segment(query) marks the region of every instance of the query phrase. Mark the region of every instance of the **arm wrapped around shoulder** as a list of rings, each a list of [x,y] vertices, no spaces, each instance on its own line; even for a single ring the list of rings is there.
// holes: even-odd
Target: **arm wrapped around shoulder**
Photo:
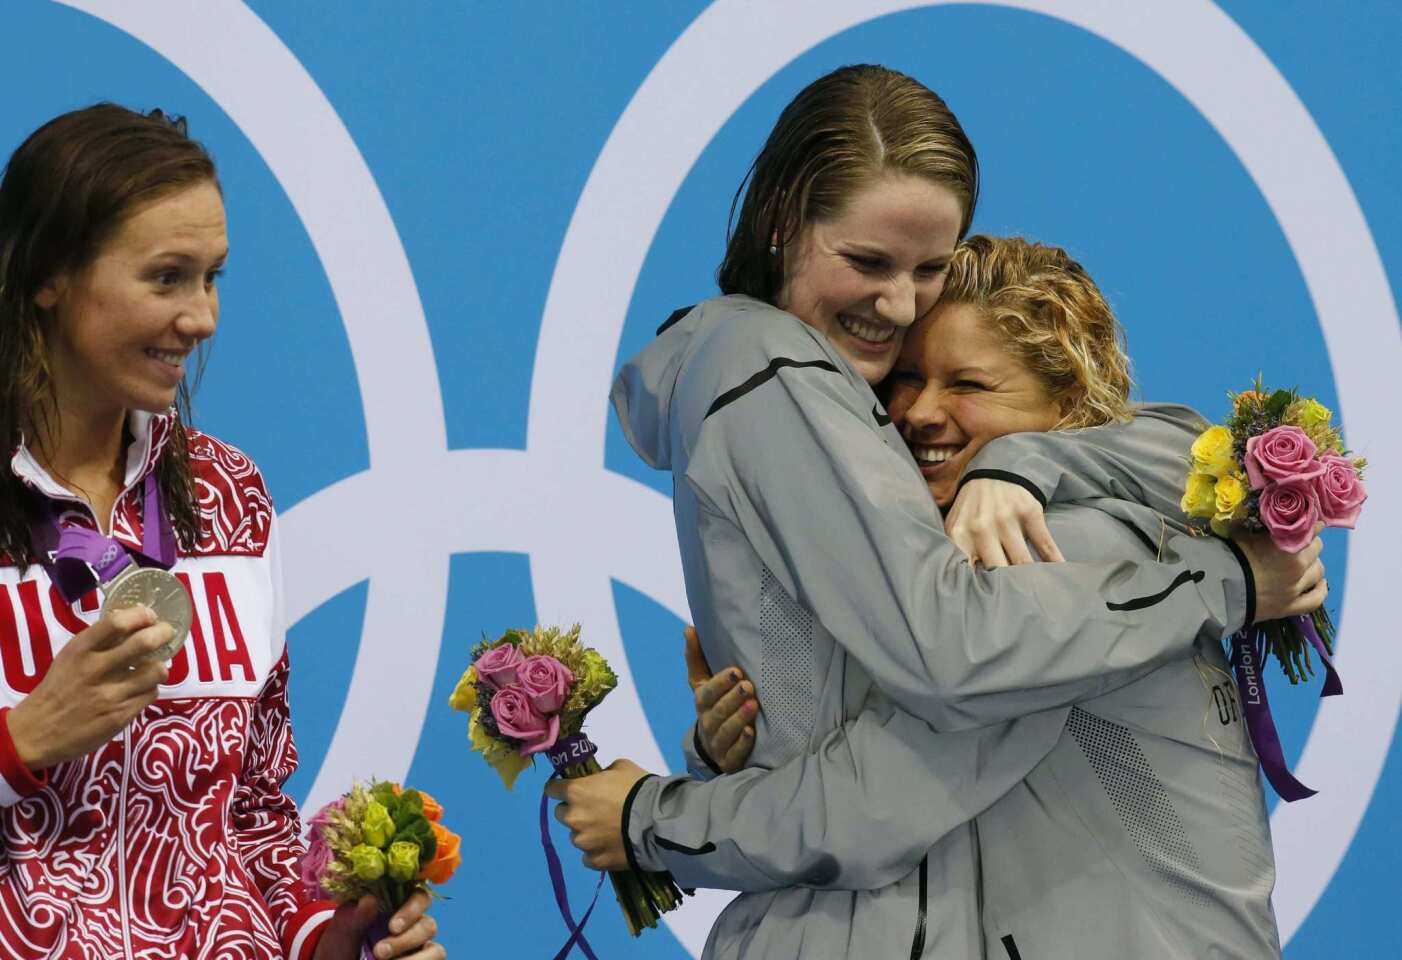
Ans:
[[[960,484],[982,478],[1009,480],[1024,485],[1045,504],[1108,497],[1135,501],[1173,518],[1182,516],[1179,505],[1191,444],[1207,423],[1197,412],[1186,406],[1170,404],[1145,404],[1138,407],[1131,422],[1076,430],[1010,434],[990,441],[972,460]]]

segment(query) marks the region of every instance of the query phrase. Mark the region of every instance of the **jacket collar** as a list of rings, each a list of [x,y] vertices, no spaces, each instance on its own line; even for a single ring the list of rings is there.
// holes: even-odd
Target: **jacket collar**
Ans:
[[[172,411],[157,413],[129,410],[126,427],[131,440],[127,447],[123,489],[118,501],[145,478],[154,468],[164,450],[176,421]],[[51,476],[35,459],[22,436],[20,444],[13,454],[10,463],[13,474],[31,488],[52,499],[74,501],[80,499]]]

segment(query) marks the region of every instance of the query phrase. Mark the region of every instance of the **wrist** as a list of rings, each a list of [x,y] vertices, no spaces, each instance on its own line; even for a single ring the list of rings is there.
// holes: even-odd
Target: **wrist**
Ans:
[[[626,797],[621,810],[620,825],[622,843],[629,868],[636,873],[644,872],[638,864],[637,855],[630,838],[630,823],[633,806],[639,791],[648,780],[654,778],[654,774],[646,773],[633,784]]]
[[[1033,481],[1019,474],[999,469],[982,468],[967,471],[960,479],[956,489],[956,497],[966,484],[975,480],[994,480],[1017,485],[1025,490],[1038,501],[1044,510],[1048,503],[1048,497]]]
[[[37,735],[30,725],[30,710],[26,709],[27,701],[22,701],[17,705],[2,712],[4,731],[1,735],[8,740],[14,757],[30,771],[41,771],[57,762],[42,746],[47,739]]]
[[[723,775],[725,771],[716,763],[707,749],[701,734],[701,725],[699,719],[694,725],[693,748],[698,758],[717,776]]]
[[[12,737],[10,724],[14,710],[10,708],[0,708],[0,804],[8,805],[47,787],[47,776],[42,773],[37,774],[29,762],[22,758]]]

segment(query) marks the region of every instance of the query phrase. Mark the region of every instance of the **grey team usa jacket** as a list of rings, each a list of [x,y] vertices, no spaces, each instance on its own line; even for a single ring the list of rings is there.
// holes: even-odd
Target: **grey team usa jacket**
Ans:
[[[1164,530],[1157,556],[1032,565],[988,572],[971,568],[949,539],[904,444],[870,390],[822,336],[782,311],[744,297],[724,297],[674,318],[653,344],[623,368],[613,398],[628,440],[649,463],[675,475],[674,505],[690,606],[711,663],[738,663],[756,679],[763,704],[753,765],[728,783],[789,775],[794,806],[775,820],[750,815],[740,788],[733,804],[702,802],[685,810],[672,830],[652,829],[679,781],[649,777],[630,797],[630,853],[642,866],[668,866],[683,884],[754,891],[728,907],[707,945],[711,957],[981,956],[973,819],[1023,780],[1061,741],[1069,705],[1102,696],[1173,661],[1192,658],[1199,635],[1217,638],[1247,622],[1250,588],[1242,563],[1223,544]],[[905,808],[922,804],[927,843],[824,820],[845,801],[796,789],[819,756],[856,768],[864,732],[916,724],[892,741],[914,746],[904,759],[930,767],[929,723],[938,734],[938,785],[916,800],[899,783],[868,785],[861,804],[866,822],[898,821]],[[1094,492],[1164,497],[1165,482],[1150,492],[1088,435],[1053,438],[1088,461],[1107,460]],[[1061,457],[996,442],[979,466],[1012,474]],[[1085,482],[1065,471],[1047,483],[1056,496],[1076,498]],[[1007,463],[993,455],[1000,444],[1014,453]],[[934,856],[909,855],[938,843]]]
[[[1137,681],[1053,714],[1063,722],[1062,734],[1044,760],[975,820],[975,848],[980,856],[983,954],[996,960],[1112,958],[1270,958],[1281,954],[1270,898],[1275,874],[1265,800],[1220,640],[1203,634],[1194,658],[1170,662]],[[630,833],[640,861],[652,868],[673,867],[684,884],[697,881],[698,859],[710,885],[755,890],[755,869],[762,869],[773,892],[766,907],[718,929],[717,940],[737,944],[736,955],[751,956],[749,944],[759,938],[773,955],[810,956],[809,942],[847,942],[850,956],[909,956],[916,934],[903,944],[858,942],[851,935],[884,898],[920,898],[921,876],[948,877],[968,852],[960,827],[941,837],[949,821],[929,809],[951,791],[944,735],[902,713],[876,694],[859,717],[823,739],[814,752],[768,773],[757,768],[702,784],[683,777],[667,782],[645,805],[634,801]],[[1088,557],[1151,558],[1162,529],[1158,516],[1142,506],[1111,499],[1049,506],[1048,523],[1068,560]],[[930,921],[948,918],[945,904],[926,904]],[[837,867],[814,889],[807,889],[825,862]],[[767,897],[752,893],[740,902],[762,903]],[[713,851],[687,858],[683,847]],[[744,861],[718,851],[743,849]]]

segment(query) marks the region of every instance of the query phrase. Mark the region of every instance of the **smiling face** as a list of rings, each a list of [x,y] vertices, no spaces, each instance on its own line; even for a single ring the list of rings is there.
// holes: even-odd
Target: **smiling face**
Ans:
[[[53,278],[35,295],[35,303],[49,314],[46,332],[48,361],[60,409],[81,416],[103,416],[128,410],[163,411],[173,403],[192,350],[214,333],[220,307],[215,281],[228,253],[224,208],[218,188],[211,182],[202,182],[166,196],[139,209],[120,224],[92,260],[80,268]]]
[[[1043,381],[1000,345],[995,326],[985,321],[975,306],[962,303],[941,304],[911,329],[888,383],[888,412],[906,440],[938,505],[945,508],[953,502],[959,478],[971,459],[989,440],[1014,432],[1040,432],[1053,429],[1063,417],[1062,400],[1051,395]]]
[[[886,173],[856,191],[838,216],[810,223],[796,240],[796,252],[787,258],[791,266],[776,304],[824,334],[869,383],[879,382],[892,369],[908,328],[935,303],[943,287],[947,267],[957,242],[964,212],[955,192],[930,180],[908,174]]]

